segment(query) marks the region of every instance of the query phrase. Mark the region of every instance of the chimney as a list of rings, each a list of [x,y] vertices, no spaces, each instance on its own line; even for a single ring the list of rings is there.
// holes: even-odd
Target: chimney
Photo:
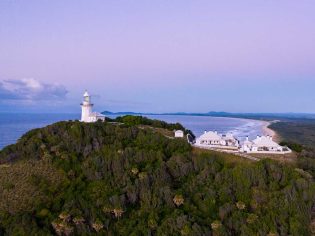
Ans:
[[[204,133],[205,134],[208,132],[205,130]]]
[[[247,135],[246,137],[246,141],[249,141],[249,137]]]

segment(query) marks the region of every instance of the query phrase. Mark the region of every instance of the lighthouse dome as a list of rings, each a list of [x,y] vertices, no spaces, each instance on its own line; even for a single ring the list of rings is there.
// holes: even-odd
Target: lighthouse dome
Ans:
[[[86,89],[85,92],[83,96],[86,97],[90,96],[89,95],[89,94]]]

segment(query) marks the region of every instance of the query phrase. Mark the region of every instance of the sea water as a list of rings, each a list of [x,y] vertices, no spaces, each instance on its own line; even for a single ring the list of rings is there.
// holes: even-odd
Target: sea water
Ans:
[[[196,136],[200,136],[205,131],[216,131],[220,133],[226,133],[230,132],[241,140],[248,136],[252,138],[262,134],[264,123],[260,121],[243,119],[200,116],[191,116],[169,115],[146,115],[148,118],[162,120],[170,123],[174,123],[178,122],[188,129],[190,129]],[[34,114],[0,113],[0,150],[4,147],[10,144],[14,144],[23,134],[32,129],[43,127],[56,122],[66,120],[75,120],[80,118],[80,114]]]
[[[31,114],[9,113],[0,113],[0,151],[4,147],[10,144],[14,144],[23,134],[32,129],[36,128],[40,128],[59,121],[65,120],[76,119],[80,119],[80,114]]]

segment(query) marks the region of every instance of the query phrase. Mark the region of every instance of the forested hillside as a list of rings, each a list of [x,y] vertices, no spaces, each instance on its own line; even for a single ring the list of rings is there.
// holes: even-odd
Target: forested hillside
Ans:
[[[315,120],[313,119],[302,119],[298,120],[294,120],[282,121],[276,122],[271,124],[270,128],[271,128],[278,132],[280,135],[284,140],[306,146],[310,148],[314,148],[315,146]]]
[[[229,162],[213,152],[195,152],[185,139],[171,139],[153,129],[140,127],[143,121],[136,122],[121,118],[120,123],[99,122],[88,124],[76,121],[60,122],[43,128],[30,131],[21,138],[17,144],[6,147],[0,153],[0,235],[170,235],[310,235],[311,215],[315,205],[315,185],[312,178],[293,168],[268,160],[250,163],[246,162]],[[174,127],[165,125],[166,130]]]
[[[314,176],[315,176],[315,120],[311,119],[298,119],[300,120],[282,121],[271,124],[270,128],[274,129],[281,137],[282,141],[281,145],[282,144],[289,147],[296,152],[298,157],[297,160],[297,166],[302,169],[306,170]]]

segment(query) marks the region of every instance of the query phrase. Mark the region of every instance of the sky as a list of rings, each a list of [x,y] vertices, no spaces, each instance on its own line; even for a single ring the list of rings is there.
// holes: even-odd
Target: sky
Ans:
[[[200,0],[196,1],[176,0],[168,1],[130,0],[126,1],[68,0],[0,0],[0,112],[80,112],[80,104],[85,88],[91,95],[97,111],[178,112],[201,112],[216,111],[239,112],[286,112],[315,113],[315,0],[258,0],[218,1]]]

